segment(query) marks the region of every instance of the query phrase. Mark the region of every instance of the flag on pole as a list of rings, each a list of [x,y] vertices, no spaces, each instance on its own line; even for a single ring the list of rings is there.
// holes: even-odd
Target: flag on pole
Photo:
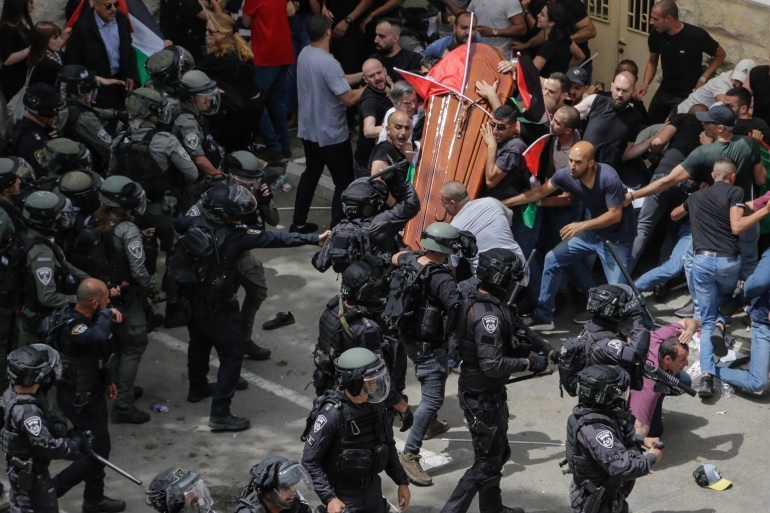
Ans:
[[[417,94],[424,99],[426,106],[429,97],[437,94],[454,93],[464,97],[463,93],[466,77],[466,69],[470,47],[468,43],[457,48],[441,59],[430,71],[425,77],[421,75],[395,68],[395,70],[401,74],[405,80],[415,87]]]
[[[511,98],[526,120],[533,123],[540,123],[545,113],[545,108],[539,72],[530,57],[524,55],[518,54],[516,69],[516,81],[518,92],[518,98]]]
[[[132,34],[132,43],[137,59],[137,73],[140,85],[149,81],[149,76],[146,71],[145,64],[149,56],[164,48],[164,40],[160,29],[145,4],[140,0],[122,0],[118,4],[118,10],[129,19]],[[72,28],[77,21],[85,8],[86,0],[82,0],[65,26]]]
[[[545,134],[535,141],[524,151],[523,156],[525,162],[531,174],[530,183],[534,188],[542,184],[538,177],[538,171],[540,166],[541,158],[546,147],[551,134]],[[522,219],[526,227],[531,229],[534,225],[535,219],[538,211],[538,207],[536,203],[529,203],[522,211]]]

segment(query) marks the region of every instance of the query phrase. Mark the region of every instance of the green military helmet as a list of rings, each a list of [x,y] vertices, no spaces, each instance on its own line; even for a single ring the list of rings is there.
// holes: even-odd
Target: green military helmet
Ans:
[[[170,94],[174,94],[179,83],[179,78],[185,73],[195,67],[195,62],[193,57],[185,48],[175,45],[166,47],[150,56],[145,65],[152,84],[158,90]]]
[[[43,152],[42,164],[47,170],[49,174],[61,175],[69,171],[77,169],[92,169],[92,157],[90,152],[86,146],[71,139],[59,137],[46,142]]]
[[[114,175],[104,180],[99,188],[99,200],[106,206],[131,210],[138,215],[142,215],[146,207],[146,195],[140,184],[124,176],[118,175]]]
[[[236,185],[240,185],[251,191],[256,195],[264,177],[264,168],[268,163],[259,159],[252,153],[248,151],[239,150],[225,156],[223,163],[223,171],[230,176],[230,183]]]
[[[65,196],[48,191],[35,191],[27,197],[24,203],[23,216],[31,226],[40,230],[47,232],[52,232],[55,228],[58,214],[63,210],[66,204]]]
[[[178,88],[179,96],[182,101],[189,101],[201,113],[205,115],[212,115],[218,112],[220,104],[219,88],[216,82],[210,78],[204,72],[197,70],[191,70],[182,75]]]
[[[28,180],[34,181],[34,172],[26,160],[20,157],[11,156],[9,157],[0,158],[0,192],[14,185],[17,179]]]
[[[346,390],[353,396],[365,395],[368,402],[377,403],[384,401],[388,396],[390,388],[390,379],[386,365],[381,358],[366,348],[356,347],[343,352],[334,362],[337,375],[337,384]]]
[[[167,95],[151,88],[145,87],[140,87],[131,92],[128,96],[125,104],[126,110],[131,118],[136,118],[147,119],[153,117],[158,118],[165,109],[168,103],[168,99]]]
[[[72,201],[74,205],[90,212],[95,210],[99,205],[98,192],[103,180],[96,172],[88,170],[75,170],[65,174],[60,178],[58,183],[59,191]]]
[[[462,248],[459,230],[446,222],[438,222],[432,224],[423,230],[420,245],[427,250],[448,255],[453,254]]]

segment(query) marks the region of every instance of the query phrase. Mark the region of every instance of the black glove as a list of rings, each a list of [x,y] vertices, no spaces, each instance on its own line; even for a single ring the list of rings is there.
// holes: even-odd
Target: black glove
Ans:
[[[267,195],[260,189],[256,195],[257,203],[260,205],[267,205],[273,200],[274,196],[273,191],[268,184],[268,190]]]
[[[127,111],[116,110],[114,114],[115,119],[116,119],[124,123],[128,123],[129,121],[129,116],[127,112]]]
[[[51,432],[55,438],[63,438],[67,437],[68,431],[68,427],[66,423],[60,420],[53,421]]]
[[[92,448],[94,437],[93,433],[89,429],[81,434],[79,448],[82,453],[89,454],[93,451],[93,446]]]
[[[545,355],[537,354],[538,355],[532,354],[528,357],[529,365],[529,370],[536,374],[538,374],[546,370],[548,366],[548,359]]]
[[[625,318],[632,317],[640,317],[644,315],[644,310],[641,304],[638,299],[635,298],[630,301],[626,303],[623,307],[620,312],[621,316]]]
[[[560,359],[561,355],[560,356],[560,351],[552,350],[550,358],[551,362],[557,365],[560,363]]]
[[[412,427],[414,420],[414,415],[408,405],[407,409],[404,413],[399,412],[400,419],[402,423],[402,427],[400,428],[400,432],[404,432],[408,430]]]

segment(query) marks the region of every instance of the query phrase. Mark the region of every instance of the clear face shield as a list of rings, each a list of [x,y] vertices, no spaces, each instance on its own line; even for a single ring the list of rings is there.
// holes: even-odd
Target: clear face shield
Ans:
[[[142,190],[139,199],[139,204],[131,210],[138,216],[140,216],[144,214],[146,210],[147,201],[146,194],[144,190]]]
[[[63,371],[62,363],[59,354],[56,350],[49,346],[41,343],[33,344],[32,343],[32,347],[41,352],[46,352],[48,355],[48,361],[55,375],[57,381],[61,379]]]
[[[389,394],[390,388],[390,377],[387,368],[380,358],[380,365],[366,372],[362,389],[360,395],[365,396],[367,401],[371,403],[379,403],[384,401]]]
[[[193,97],[194,104],[196,108],[201,114],[208,115],[216,114],[219,110],[220,106],[220,95],[218,87],[213,89],[213,90],[202,93],[195,94]]]
[[[263,176],[259,176],[258,178],[254,179],[248,179],[232,175],[231,174],[229,182],[233,185],[237,185],[242,187],[252,192],[255,196],[260,194],[259,190],[261,186]]]
[[[59,227],[64,230],[70,230],[74,224],[76,213],[75,207],[73,205],[70,199],[65,197],[65,205],[60,214],[58,221]]]
[[[209,490],[207,486],[203,480],[197,479],[191,486],[185,489],[184,494],[184,506],[181,510],[182,513],[215,513],[212,508],[214,503]]]
[[[274,497],[273,503],[281,509],[289,509],[298,501],[306,502],[305,498],[313,496],[311,480],[307,471],[301,464],[295,461],[284,463],[279,471],[276,487],[273,489]]]
[[[248,188],[238,185],[233,193],[231,192],[230,200],[239,205],[241,214],[245,215],[256,211],[257,207],[257,201],[253,193]]]
[[[51,128],[55,129],[55,130],[60,132],[64,127],[68,118],[69,112],[65,105],[60,108],[56,110],[56,114],[55,117],[51,118]]]

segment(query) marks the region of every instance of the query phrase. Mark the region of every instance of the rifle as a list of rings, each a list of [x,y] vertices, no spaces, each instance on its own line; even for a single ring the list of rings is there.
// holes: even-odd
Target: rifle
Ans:
[[[647,307],[646,301],[634,283],[630,274],[616,252],[616,251],[611,242],[608,239],[605,244],[622,273],[625,279],[628,283],[641,307],[646,320],[650,327],[654,327],[656,328],[661,326],[654,318]]]
[[[697,394],[696,390],[684,384],[675,376],[659,368],[649,364],[645,364],[642,370],[643,376],[648,378],[656,382],[655,391],[667,395],[679,395],[686,393],[694,398]]]

